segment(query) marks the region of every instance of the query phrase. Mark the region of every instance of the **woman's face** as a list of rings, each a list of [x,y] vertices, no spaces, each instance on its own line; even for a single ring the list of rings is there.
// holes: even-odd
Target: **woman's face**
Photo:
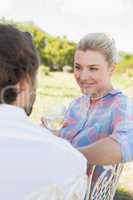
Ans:
[[[109,65],[105,58],[103,54],[102,55],[99,51],[87,50],[88,51],[77,50],[75,54],[74,61],[74,72],[75,78],[77,82],[81,89],[81,90],[84,94],[88,94],[96,96],[104,94],[108,89],[111,86],[110,79],[115,67],[113,64],[110,67]]]

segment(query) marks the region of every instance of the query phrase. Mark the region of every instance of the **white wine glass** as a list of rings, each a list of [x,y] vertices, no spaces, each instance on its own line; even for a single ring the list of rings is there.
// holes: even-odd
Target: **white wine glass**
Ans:
[[[46,107],[45,105],[44,113],[42,118],[46,128],[52,131],[59,131],[62,127],[63,124],[66,111],[66,109],[65,105],[61,104],[53,104],[52,106]]]

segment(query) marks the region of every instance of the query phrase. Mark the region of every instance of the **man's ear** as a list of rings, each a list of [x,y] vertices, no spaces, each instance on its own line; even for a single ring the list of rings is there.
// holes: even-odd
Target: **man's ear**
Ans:
[[[19,94],[20,93],[27,91],[29,88],[29,84],[27,80],[28,79],[22,79],[22,81],[21,79],[17,85],[16,86]]]

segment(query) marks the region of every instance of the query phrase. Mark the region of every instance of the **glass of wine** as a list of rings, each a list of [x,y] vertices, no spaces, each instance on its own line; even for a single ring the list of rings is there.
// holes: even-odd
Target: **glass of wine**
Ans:
[[[53,105],[48,107],[45,111],[43,116],[43,120],[46,127],[47,128],[52,131],[59,131],[62,127],[64,120],[65,113],[66,111],[66,107],[64,105],[60,104],[57,105],[53,104]]]

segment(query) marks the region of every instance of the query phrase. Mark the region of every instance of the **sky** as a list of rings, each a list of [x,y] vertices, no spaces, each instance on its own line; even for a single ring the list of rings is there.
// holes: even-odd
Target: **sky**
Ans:
[[[12,19],[16,21],[24,22],[28,21],[33,22],[49,34],[54,35],[62,36],[66,35],[68,39],[77,42],[83,36],[88,33],[93,32],[107,32],[111,34],[115,39],[118,50],[127,51],[125,52],[133,53],[133,0],[4,0],[0,0],[0,17],[4,17],[7,19]]]

